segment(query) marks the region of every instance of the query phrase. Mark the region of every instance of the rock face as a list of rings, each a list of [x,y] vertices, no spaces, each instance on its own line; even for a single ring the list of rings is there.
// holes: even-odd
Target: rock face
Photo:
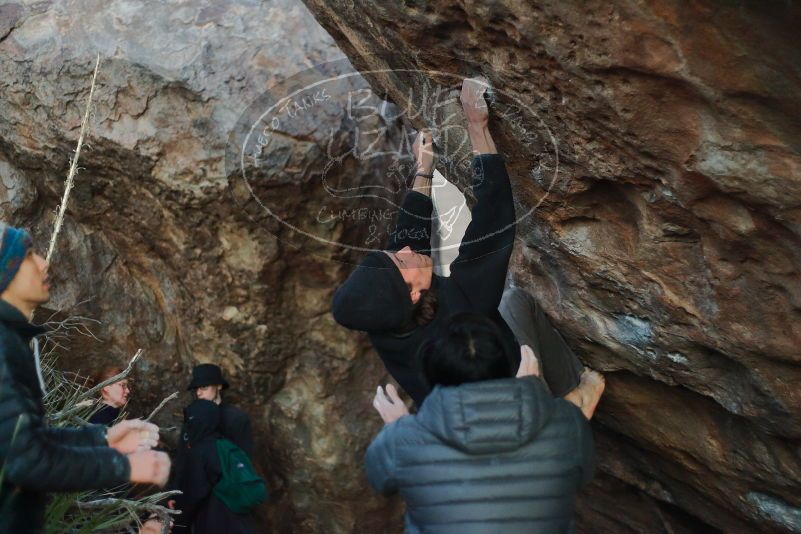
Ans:
[[[282,161],[263,167],[250,195],[225,162],[229,140],[248,107],[271,97],[270,90],[305,69],[343,56],[302,4],[286,0],[264,3],[241,0],[217,2],[97,1],[2,3],[0,17],[0,218],[32,228],[40,251],[46,250],[84,109],[97,52],[102,57],[88,141],[51,268],[52,299],[40,320],[56,309],[61,316],[79,315],[102,321],[93,329],[100,343],[75,336],[58,362],[86,374],[102,365],[127,362],[137,348],[146,349],[129,410],[135,416],[147,415],[164,396],[187,387],[191,365],[201,362],[219,363],[231,381],[230,400],[246,408],[253,420],[258,467],[268,480],[272,498],[260,520],[264,531],[333,532],[374,531],[400,513],[399,505],[373,496],[360,469],[364,449],[381,422],[372,412],[371,393],[385,372],[362,339],[336,326],[328,313],[331,292],[347,271],[347,251],[313,242],[298,250],[282,225],[258,207],[255,198],[268,196],[287,222],[307,223],[306,206],[323,204],[324,190],[308,177],[328,163],[326,149],[341,127],[343,109],[333,109],[305,125],[299,120],[281,133],[280,146],[270,153]],[[317,229],[320,238],[358,240],[369,228],[345,228],[344,219],[330,216]],[[375,179],[378,157],[375,162],[329,170],[331,181],[345,176],[355,187]],[[176,402],[163,411],[158,422],[165,426],[180,425],[181,404]],[[342,60],[323,72],[330,77],[352,69]],[[347,82],[357,88],[361,77]]]
[[[538,209],[518,225],[518,245],[514,258],[514,279],[537,295],[586,363],[607,373],[608,389],[594,424],[600,455],[599,478],[581,498],[580,523],[586,532],[801,531],[801,254],[801,42],[797,35],[801,6],[794,3],[635,1],[368,1],[304,1],[358,69],[365,73],[376,91],[418,109],[425,108],[422,86],[448,83],[444,74],[485,74],[496,91],[496,108],[522,102],[520,114],[496,113],[490,121],[511,169],[519,212]]]
[[[232,379],[231,399],[250,411],[257,439],[257,465],[269,480],[273,497],[260,522],[277,532],[399,532],[401,503],[373,496],[360,470],[363,450],[378,428],[369,396],[385,372],[363,338],[336,326],[327,311],[332,292],[364,245],[376,246],[387,235],[373,225],[393,218],[392,203],[402,191],[388,150],[404,140],[403,121],[434,127],[449,156],[440,169],[459,183],[466,148],[448,135],[452,102],[432,97],[431,88],[452,89],[462,76],[483,73],[494,87],[492,128],[511,171],[520,218],[513,268],[515,282],[535,293],[586,363],[607,373],[607,392],[594,422],[600,464],[597,479],[581,496],[578,524],[584,532],[801,532],[801,320],[801,135],[800,7],[791,2],[523,2],[352,2],[307,0],[307,5],[333,39],[295,2],[214,1],[62,1],[0,4],[0,218],[32,228],[41,249],[47,242],[80,124],[96,52],[103,56],[90,136],[52,267],[54,286],[51,310],[97,318],[100,343],[75,340],[61,362],[84,372],[144,348],[131,413],[145,414],[165,395],[184,388],[194,362],[217,362]],[[355,101],[305,93],[282,116],[294,119],[274,128],[265,110],[319,78],[340,79],[339,96],[359,94]],[[347,197],[348,190],[382,186],[381,199]],[[181,410],[174,404],[160,416],[163,426],[177,425]],[[352,71],[336,44],[369,79],[374,95]],[[237,148],[266,147],[239,164]],[[387,97],[406,112],[401,121],[378,97]],[[359,134],[381,132],[379,141]]]

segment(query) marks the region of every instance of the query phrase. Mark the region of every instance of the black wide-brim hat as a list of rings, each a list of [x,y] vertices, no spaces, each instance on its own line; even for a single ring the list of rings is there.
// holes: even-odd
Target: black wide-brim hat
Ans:
[[[201,387],[220,384],[222,385],[223,389],[227,389],[229,385],[222,376],[221,370],[219,366],[212,364],[201,364],[196,366],[192,370],[192,379],[187,389],[191,391]]]

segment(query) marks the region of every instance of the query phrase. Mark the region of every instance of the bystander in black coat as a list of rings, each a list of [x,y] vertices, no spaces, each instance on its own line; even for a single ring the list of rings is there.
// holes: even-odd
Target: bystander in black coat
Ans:
[[[105,435],[106,429],[103,425],[89,425],[78,428],[49,428],[45,421],[41,375],[37,372],[36,357],[29,345],[31,339],[45,332],[43,328],[31,324],[19,310],[0,299],[0,467],[0,532],[19,534],[43,532],[46,492],[111,488],[128,482],[130,475],[130,463],[124,455],[108,447]]]
[[[253,440],[250,419],[247,413],[241,409],[224,401],[219,405],[221,418],[220,429],[223,436],[245,451],[249,458],[253,459]]]
[[[211,534],[251,534],[255,532],[252,517],[248,515],[237,514],[228,509],[213,493],[213,488],[220,479],[222,474],[216,442],[224,437],[220,430],[222,408],[212,401],[197,399],[184,409],[185,444],[179,451],[170,487],[184,492],[176,497],[176,507],[182,513],[175,517],[174,533]]]
[[[235,406],[225,402],[220,402],[221,420],[219,429],[224,438],[228,439],[245,452],[251,459],[253,454],[253,441],[250,420],[246,412]],[[223,376],[219,366],[209,363],[203,363],[195,366],[192,370],[192,379],[187,389],[195,393],[198,388],[217,385],[221,386],[223,391],[227,390],[230,386]],[[186,439],[186,430],[182,428],[182,436],[179,448],[183,446]]]
[[[102,404],[98,410],[90,416],[89,421],[92,424],[97,424],[109,427],[113,425],[121,413],[121,409],[107,404]]]

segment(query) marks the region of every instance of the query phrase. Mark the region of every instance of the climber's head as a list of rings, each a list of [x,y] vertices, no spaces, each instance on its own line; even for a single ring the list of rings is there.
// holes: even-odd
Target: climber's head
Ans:
[[[455,315],[436,333],[423,343],[418,352],[418,356],[425,378],[432,389],[435,385],[456,386],[465,383],[504,378],[514,377],[515,360],[498,325],[483,315],[472,313],[461,313]]]
[[[377,251],[368,254],[343,284],[336,292],[333,299],[332,312],[336,321],[350,329],[369,331],[392,331],[401,328],[412,320],[425,300],[424,295],[430,289],[432,282],[432,263],[430,257],[416,253],[407,246],[400,250],[391,252]]]
[[[47,274],[48,264],[45,259],[33,251],[31,235],[25,230],[16,228],[0,223],[0,298],[12,305],[28,317],[32,315],[35,308],[49,300],[49,283]]]
[[[430,288],[433,274],[433,263],[430,256],[414,252],[409,246],[407,246],[395,252],[387,251],[384,252],[393,262],[400,272],[408,288],[410,297],[413,304],[417,304],[424,292]]]

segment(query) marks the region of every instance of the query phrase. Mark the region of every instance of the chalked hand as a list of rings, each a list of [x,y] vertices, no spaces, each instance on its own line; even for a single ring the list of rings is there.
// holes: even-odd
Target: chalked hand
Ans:
[[[396,389],[392,384],[388,384],[384,390],[380,384],[377,388],[376,394],[373,401],[373,406],[387,425],[402,417],[409,414],[408,410],[399,395]]]
[[[482,76],[472,78],[468,78],[463,81],[460,97],[461,103],[468,121],[474,124],[480,124],[485,125],[488,121],[489,116],[487,103],[484,97],[489,88],[489,83],[487,79]]]

